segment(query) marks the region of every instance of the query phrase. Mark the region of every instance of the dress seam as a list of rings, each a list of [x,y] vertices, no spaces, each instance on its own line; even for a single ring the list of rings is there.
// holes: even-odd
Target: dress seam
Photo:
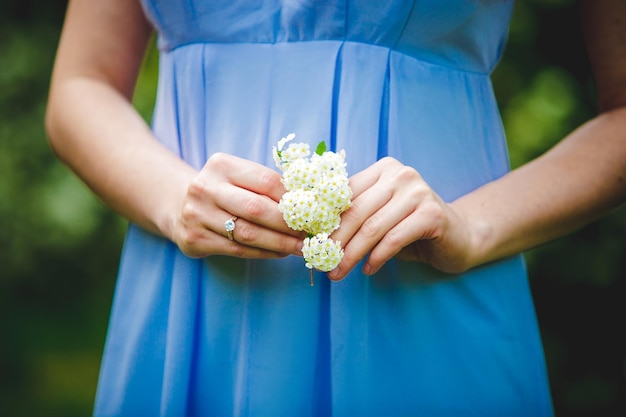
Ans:
[[[198,45],[222,45],[226,46],[245,45],[263,45],[267,46],[287,44],[308,43],[317,43],[324,42],[344,44],[355,44],[366,45],[375,48],[380,48],[387,49],[390,55],[396,54],[405,58],[414,60],[422,65],[440,69],[481,77],[485,77],[489,78],[493,69],[484,72],[461,68],[434,62],[405,53],[391,46],[380,45],[371,43],[345,39],[341,38],[336,39],[325,39],[303,40],[292,41],[270,42],[223,42],[197,41],[182,43],[170,48],[159,48],[160,53],[172,53],[183,48]]]

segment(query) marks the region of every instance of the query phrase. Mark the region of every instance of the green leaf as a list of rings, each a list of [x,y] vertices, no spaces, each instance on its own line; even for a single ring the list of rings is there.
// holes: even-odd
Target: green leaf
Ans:
[[[315,153],[321,156],[323,155],[323,154],[326,150],[326,145],[324,141],[321,141],[317,146]]]

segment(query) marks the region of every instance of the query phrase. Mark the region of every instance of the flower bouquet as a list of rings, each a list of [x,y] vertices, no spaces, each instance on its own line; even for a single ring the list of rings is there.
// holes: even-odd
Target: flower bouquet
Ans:
[[[341,213],[348,209],[351,203],[352,191],[349,186],[344,151],[338,153],[327,151],[325,143],[321,142],[312,156],[308,143],[291,143],[285,148],[286,144],[295,138],[295,134],[292,133],[280,140],[273,150],[273,154],[276,165],[283,173],[282,182],[286,190],[279,203],[279,208],[287,224],[292,230],[307,232],[302,251],[306,267],[310,269],[310,285],[314,285],[312,268],[327,272],[337,267],[344,255],[339,241],[330,240],[329,235],[340,227]]]

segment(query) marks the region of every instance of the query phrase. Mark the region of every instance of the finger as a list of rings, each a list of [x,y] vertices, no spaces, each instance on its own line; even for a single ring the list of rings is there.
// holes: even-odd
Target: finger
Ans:
[[[235,241],[231,241],[212,232],[211,236],[207,236],[206,239],[195,242],[193,251],[186,252],[187,256],[199,258],[207,256],[207,254],[216,255],[227,255],[241,258],[258,259],[269,259],[282,258],[289,255],[288,253],[275,252],[255,247],[244,245]]]
[[[333,233],[332,238],[335,240],[341,241],[344,247],[349,244],[354,236],[362,226],[364,222],[385,205],[393,198],[394,191],[394,187],[382,178],[377,177],[378,182],[374,182],[364,191],[352,201],[350,208],[343,213],[341,217],[341,225],[339,229]],[[365,181],[359,183],[361,184],[365,182]]]
[[[370,252],[369,256],[363,268],[363,272],[368,275],[374,274],[388,261],[399,253],[405,248],[418,241],[424,239],[429,239],[429,233],[426,231],[430,230],[431,223],[429,218],[417,216],[412,216],[399,223],[396,227],[392,228]]]
[[[364,192],[372,187],[384,177],[398,168],[403,166],[400,162],[390,157],[385,157],[376,162],[372,165],[352,176],[349,183],[353,194],[353,198],[356,198]]]
[[[285,192],[285,190],[281,182],[281,177],[279,173],[267,167],[252,161],[244,159],[231,155],[221,153],[217,153],[212,155],[207,164],[213,170],[223,173],[232,184],[250,191],[257,194],[266,196],[277,203]]]
[[[301,256],[302,244],[303,246],[302,236],[296,237],[273,230],[262,227],[255,223],[250,222],[245,219],[239,218],[235,222],[235,227],[232,232],[233,240],[240,244],[247,246],[274,252]],[[223,232],[221,234],[228,238],[228,233],[223,222],[222,227]],[[232,219],[227,217],[226,220]]]
[[[415,210],[415,206],[401,196],[392,200],[370,216],[366,220],[350,240],[344,247],[344,257],[338,267],[329,274],[329,277],[334,280],[340,280],[362,259],[385,237],[387,233],[400,223]]]
[[[449,219],[445,209],[445,203],[434,195],[423,200],[413,213],[412,213],[385,234],[385,235],[371,251],[368,259],[364,267],[364,272],[368,274],[372,274],[379,270],[386,262],[406,247],[413,244],[418,241],[425,241],[437,239],[444,234]]]
[[[379,181],[382,174],[382,160],[355,174],[349,178],[349,185],[352,191],[353,200],[359,197],[362,193],[370,188]]]
[[[201,177],[193,181],[188,188],[188,195],[192,205],[198,209],[203,208],[206,212],[211,206],[221,209],[224,213],[213,213],[210,218],[203,218],[210,213],[197,216],[202,218],[201,223],[210,229],[218,232],[223,229],[220,225],[233,215],[268,228],[293,236],[299,237],[301,234],[290,229],[285,222],[278,208],[278,204],[269,197],[261,195],[227,182],[226,180],[209,184],[207,178]]]
[[[370,192],[362,195],[353,201],[351,207],[342,214],[340,228],[333,233],[331,237],[334,240],[342,242],[343,248],[350,243],[365,221],[391,200],[392,194],[388,189],[381,192]]]
[[[277,259],[284,258],[290,254],[285,253],[281,253],[269,251],[261,249],[248,246],[242,245],[234,241],[230,242],[230,245],[225,252],[224,255],[234,256],[235,257],[249,259]]]
[[[180,238],[178,244],[181,250],[188,256],[196,258],[204,257],[210,255],[226,255],[244,258],[272,258],[285,257],[287,253],[282,253],[242,244],[238,242],[229,240],[228,238],[195,222],[184,226],[179,234]]]
[[[301,236],[300,232],[294,231],[287,226],[278,208],[277,203],[285,192],[278,173],[257,163],[230,155],[224,154],[214,154],[211,159],[211,168],[225,173],[225,181],[235,187],[208,187],[207,190],[214,190],[213,198],[221,208],[241,218],[245,218],[264,226],[273,229],[295,236]]]
[[[265,196],[259,195],[244,189],[233,186],[224,186],[219,189],[213,190],[213,198],[220,208],[226,212],[268,229],[274,230],[290,236],[301,237],[302,233],[291,229],[287,225],[280,211],[276,202]]]

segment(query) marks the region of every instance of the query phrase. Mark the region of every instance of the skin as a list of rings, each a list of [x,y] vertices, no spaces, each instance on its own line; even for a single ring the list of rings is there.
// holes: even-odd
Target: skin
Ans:
[[[198,258],[217,254],[249,258],[271,258],[301,254],[301,235],[288,229],[276,205],[283,192],[278,173],[256,163],[225,154],[213,154],[199,172],[156,142],[148,127],[129,103],[151,30],[136,0],[71,0],[69,6],[53,74],[45,123],[53,150],[111,207],[147,230],[173,240],[186,255]],[[339,281],[365,257],[364,273],[372,274],[394,256],[427,263],[445,272],[455,273],[532,248],[581,227],[621,204],[626,198],[626,2],[622,0],[584,1],[582,7],[583,25],[597,84],[600,114],[579,128],[541,157],[451,203],[444,202],[413,169],[387,157],[349,179],[354,193],[353,206],[343,214],[341,228],[332,236],[345,244],[345,258],[328,277]],[[238,216],[234,242],[227,239],[223,222],[233,215]]]

